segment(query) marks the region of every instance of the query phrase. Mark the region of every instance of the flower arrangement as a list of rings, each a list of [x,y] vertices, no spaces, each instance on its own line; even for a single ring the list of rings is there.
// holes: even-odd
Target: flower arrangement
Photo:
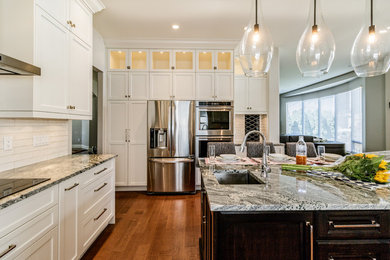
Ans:
[[[340,172],[351,179],[355,179],[368,182],[387,183],[390,181],[390,167],[388,163],[383,160],[384,156],[379,156],[372,154],[365,154],[362,153],[348,156],[347,156],[343,162],[335,166],[331,167],[308,166],[304,165],[282,165],[282,170],[316,170],[335,171]]]

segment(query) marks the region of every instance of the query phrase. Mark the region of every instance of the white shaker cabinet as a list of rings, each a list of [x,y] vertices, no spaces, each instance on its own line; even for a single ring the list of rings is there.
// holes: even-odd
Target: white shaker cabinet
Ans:
[[[233,83],[234,85],[233,78],[233,74],[231,73],[216,73],[215,76],[215,86],[214,84],[215,91],[214,89],[215,96],[215,100],[219,100],[223,101],[228,100],[233,100],[234,96],[233,89]]]
[[[147,100],[149,96],[149,72],[108,72],[108,100]]]
[[[71,28],[71,31],[77,36],[90,46],[92,46],[92,37],[93,30],[92,17],[92,13],[87,7],[81,0],[69,0],[69,20],[68,22]]]
[[[147,129],[146,125],[147,109],[147,101],[133,101],[129,102],[123,101],[110,101],[108,105],[108,116],[109,120],[108,125],[108,149],[110,153],[118,154],[118,158],[116,160],[116,186],[146,186],[147,166],[146,158],[147,146]]]
[[[233,77],[232,73],[197,73],[196,92],[196,100],[213,100],[220,101],[233,100]]]
[[[59,186],[59,240],[60,243],[59,250],[60,259],[65,260],[77,259],[78,255],[78,235],[79,201],[79,193],[80,183],[79,178],[80,177],[76,176],[72,178],[60,183]]]
[[[236,77],[234,81],[235,81],[235,92],[234,96],[235,108],[235,114],[264,114],[268,112],[268,86],[267,79],[258,78]]]
[[[172,98],[176,100],[194,100],[196,95],[195,84],[196,79],[195,78],[195,73],[173,73]]]
[[[150,92],[149,90],[151,100],[168,100],[172,98],[173,98],[172,89],[172,73],[170,72],[151,72],[150,75]]]

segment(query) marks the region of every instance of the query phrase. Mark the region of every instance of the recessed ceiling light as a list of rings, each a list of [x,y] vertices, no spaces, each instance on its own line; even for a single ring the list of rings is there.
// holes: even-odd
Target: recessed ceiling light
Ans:
[[[172,27],[172,29],[177,30],[181,27],[180,26],[176,24],[173,24]]]

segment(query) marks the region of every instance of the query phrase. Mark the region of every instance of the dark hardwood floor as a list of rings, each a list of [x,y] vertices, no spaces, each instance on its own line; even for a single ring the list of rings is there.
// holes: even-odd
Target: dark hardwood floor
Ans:
[[[139,192],[116,192],[116,224],[108,226],[98,238],[86,253],[82,259],[157,259],[176,259],[180,260],[191,259],[200,259],[199,253],[200,221],[200,194],[193,195],[163,196],[150,196],[145,193]]]

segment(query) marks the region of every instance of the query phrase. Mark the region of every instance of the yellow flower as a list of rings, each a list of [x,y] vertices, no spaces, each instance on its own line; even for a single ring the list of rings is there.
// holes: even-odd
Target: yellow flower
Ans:
[[[359,157],[363,158],[362,157],[365,155],[362,153],[358,153],[360,154],[356,154],[353,156]]]
[[[387,169],[387,162],[383,160],[382,160],[380,164],[379,163],[379,168],[385,170]]]
[[[375,176],[374,179],[375,180],[378,182],[383,183],[387,183],[390,175],[385,171],[378,171]]]
[[[379,156],[372,154],[366,154],[365,156],[366,158],[371,159]]]

